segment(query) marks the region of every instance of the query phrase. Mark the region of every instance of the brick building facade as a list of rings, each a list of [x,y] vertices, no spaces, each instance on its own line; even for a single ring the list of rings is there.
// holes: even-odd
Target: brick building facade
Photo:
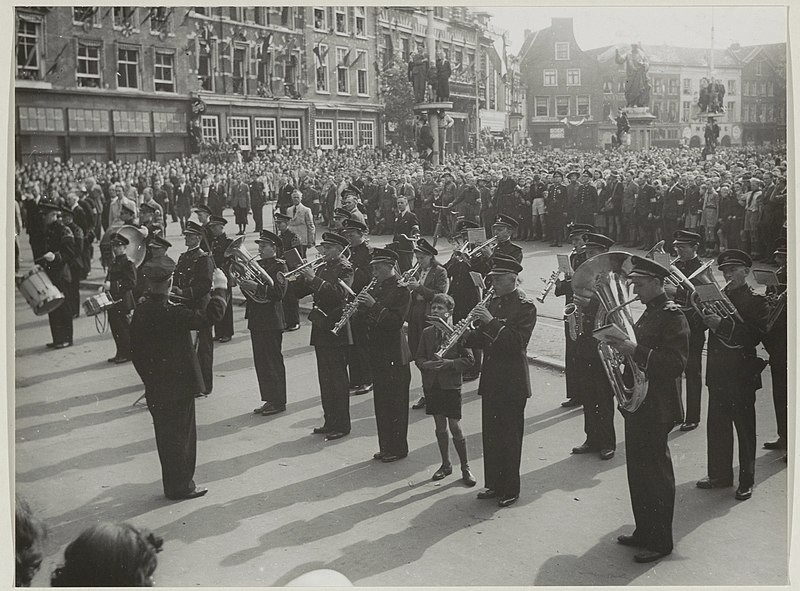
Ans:
[[[786,116],[787,101],[786,82],[786,43],[742,47],[737,45],[729,48],[740,61],[741,65],[742,125],[743,129],[742,140],[744,144],[761,144],[779,141],[785,142],[787,121]]]

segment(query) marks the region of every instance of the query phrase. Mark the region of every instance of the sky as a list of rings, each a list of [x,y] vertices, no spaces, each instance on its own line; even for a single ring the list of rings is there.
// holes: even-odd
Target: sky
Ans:
[[[552,17],[572,17],[576,41],[581,49],[587,50],[602,46],[640,42],[646,45],[670,45],[684,47],[711,47],[712,8],[708,6],[630,7],[532,7],[491,6],[476,8],[492,14],[491,24],[500,32],[508,31],[509,51],[516,54],[522,46],[525,29],[538,30],[549,26]],[[786,7],[752,6],[748,7],[718,6],[713,9],[714,35],[714,47],[718,49],[726,48],[735,42],[744,45],[786,42]]]

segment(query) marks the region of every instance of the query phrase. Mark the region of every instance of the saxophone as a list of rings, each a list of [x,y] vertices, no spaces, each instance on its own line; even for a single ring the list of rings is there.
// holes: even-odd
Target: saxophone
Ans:
[[[359,304],[357,294],[356,297],[344,307],[341,318],[336,323],[331,332],[337,336],[342,329],[348,322],[350,318],[354,315],[358,308]],[[358,293],[360,294],[369,292],[377,283],[377,279],[373,277],[369,283]]]
[[[454,326],[452,331],[436,353],[437,358],[444,358],[444,355],[452,349],[460,340],[465,333],[469,330],[476,328],[474,324],[475,320],[473,313],[475,309],[474,307],[463,320],[460,321]],[[483,298],[476,306],[487,306],[494,295],[494,286],[488,289]]]
[[[563,317],[568,326],[568,333],[571,340],[576,341],[578,336],[583,335],[583,314],[581,309],[576,303],[570,303],[565,306],[563,313]]]

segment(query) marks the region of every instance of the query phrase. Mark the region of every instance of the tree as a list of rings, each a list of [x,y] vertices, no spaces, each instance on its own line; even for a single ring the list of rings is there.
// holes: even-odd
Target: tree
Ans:
[[[406,142],[413,138],[413,112],[414,98],[412,85],[408,78],[407,64],[400,57],[396,57],[380,71],[379,80],[381,94],[384,104],[384,115],[386,123],[397,130],[397,134],[399,142]]]

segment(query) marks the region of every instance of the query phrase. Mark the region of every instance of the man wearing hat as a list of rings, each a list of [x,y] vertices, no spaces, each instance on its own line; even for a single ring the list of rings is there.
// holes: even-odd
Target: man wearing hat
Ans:
[[[200,204],[192,209],[193,213],[197,216],[199,225],[203,228],[204,232],[203,236],[203,240],[201,240],[200,247],[204,252],[210,252],[211,234],[208,225],[209,220],[212,214],[211,210],[205,204]]]
[[[353,217],[350,211],[342,207],[334,208],[333,217],[333,225],[332,229],[338,231],[343,227],[343,221],[346,219],[352,219]]]
[[[76,258],[80,256],[72,231],[60,221],[59,217],[61,213],[60,207],[54,203],[41,201],[38,206],[43,215],[43,219],[45,235],[44,247],[46,252],[34,262],[43,265],[48,276],[54,285],[65,294],[70,293],[72,281],[79,281],[72,276],[71,265]],[[53,341],[47,344],[47,348],[60,349],[73,345],[73,317],[75,313],[72,300],[66,300],[61,305],[48,314],[50,327]]]
[[[545,194],[543,203],[545,208],[547,223],[542,223],[542,240],[545,240],[545,226],[550,237],[550,246],[555,247],[560,247],[564,232],[567,203],[567,188],[563,183],[563,174],[557,169],[553,174],[553,183],[549,185]],[[539,211],[541,221],[545,219],[544,211]],[[537,212],[534,207],[534,218],[537,218]]]
[[[394,251],[398,256],[398,269],[400,273],[404,273],[412,268],[415,241],[403,233],[395,238],[395,241],[386,245],[386,248]]]
[[[411,351],[416,352],[430,312],[431,301],[436,293],[448,293],[449,281],[447,271],[435,258],[438,254],[437,250],[423,238],[416,241],[414,248],[418,267],[418,272],[407,281],[406,285],[411,292],[411,300],[407,315],[408,329],[408,343]],[[420,409],[425,407],[425,399],[424,395],[413,405],[413,409]]]
[[[686,388],[686,415],[684,424],[680,427],[681,431],[691,431],[700,424],[702,383],[702,353],[705,343],[705,332],[707,328],[700,316],[694,309],[690,301],[691,292],[684,286],[675,287],[667,283],[666,288],[668,294],[680,307],[687,319],[690,329],[689,352],[685,370]],[[678,255],[678,260],[673,264],[688,278],[704,264],[697,255],[697,250],[702,241],[700,234],[687,230],[678,230],[672,234],[674,248]],[[698,284],[699,279],[693,281]]]
[[[779,266],[776,275],[779,284],[766,287],[766,295],[769,304],[771,325],[763,339],[764,346],[769,354],[770,371],[772,378],[772,389],[778,436],[778,440],[768,441],[763,444],[764,449],[786,449],[788,441],[787,434],[787,380],[788,362],[787,339],[787,285],[788,281],[787,270],[787,247],[785,238],[777,241],[773,255]]]
[[[361,315],[355,315],[350,321],[353,343],[349,348],[348,355],[349,379],[350,393],[354,395],[365,394],[372,390],[373,381],[369,358],[369,340],[366,319]],[[355,293],[359,293],[370,281],[372,277],[370,266],[371,254],[364,237],[367,232],[366,224],[353,219],[344,219],[341,233],[348,241],[350,254],[349,259],[354,271],[352,289]]]
[[[521,247],[511,242],[511,238],[518,225],[517,221],[513,217],[499,213],[492,227],[493,236],[497,237],[498,241],[493,254],[503,254],[515,259],[518,263],[522,263],[523,253]]]
[[[630,356],[646,377],[648,386],[647,395],[636,412],[621,411],[625,421],[625,439],[628,481],[635,524],[633,533],[618,536],[618,543],[641,549],[634,557],[635,562],[647,563],[657,560],[671,553],[673,549],[672,525],[675,500],[675,482],[668,444],[668,434],[682,419],[682,407],[677,381],[683,371],[688,354],[689,325],[679,307],[669,300],[664,290],[664,280],[671,274],[668,269],[649,259],[632,256],[627,276],[632,284],[634,292],[647,308],[634,327],[636,343],[628,339],[612,339],[609,344],[622,354]]]
[[[144,264],[152,260],[165,256],[167,251],[172,245],[171,243],[159,235],[148,234],[146,241],[146,252],[142,264]],[[140,302],[145,294],[146,286],[146,282],[139,269],[137,272],[137,283],[134,291],[134,295],[136,302]]]
[[[187,221],[185,226],[184,237],[187,250],[179,256],[175,272],[173,287],[173,292],[185,300],[190,307],[201,310],[204,306],[210,292],[214,262],[210,255],[199,248],[205,232],[204,228],[195,222]],[[210,324],[199,329],[197,339],[197,355],[205,386],[202,392],[205,396],[211,393],[213,385],[213,338]]]
[[[209,236],[209,243],[215,267],[223,270],[229,278],[229,267],[230,261],[226,258],[225,253],[233,240],[227,237],[224,227],[228,220],[221,216],[211,215],[206,224],[205,229]],[[234,333],[233,316],[233,306],[228,306],[225,315],[214,327],[214,340],[224,343],[230,341]],[[228,298],[230,302],[232,295],[232,286],[229,281]]]
[[[61,223],[68,228],[73,233],[75,248],[78,255],[69,263],[72,279],[69,285],[70,291],[64,292],[65,296],[69,301],[70,308],[73,312],[73,318],[78,318],[80,314],[80,296],[79,289],[81,280],[86,278],[91,261],[86,262],[84,249],[85,241],[85,235],[83,229],[73,220],[73,211],[67,207],[62,207],[61,212]]]
[[[587,169],[583,171],[580,177],[580,182],[575,195],[577,213],[575,222],[587,224],[595,224],[595,215],[599,208],[597,191],[591,182],[592,176],[591,171]]]
[[[412,358],[403,328],[410,301],[410,294],[407,288],[398,285],[399,278],[396,274],[397,254],[388,249],[374,248],[370,262],[372,276],[377,282],[373,289],[358,294],[359,313],[366,317],[368,328],[370,361],[373,373],[374,395],[374,406],[379,446],[379,451],[372,457],[385,463],[390,463],[406,457],[408,453],[407,431],[408,427],[410,371],[409,364]]]
[[[287,268],[283,260],[276,257],[280,244],[280,239],[275,233],[263,229],[256,240],[260,258],[253,263],[260,266],[272,280],[262,284],[247,279],[240,282],[240,287],[246,300],[246,316],[251,338],[254,362],[262,404],[253,411],[265,417],[285,411],[286,403],[286,381],[284,361],[282,353],[282,334],[285,327],[282,302],[287,290],[287,282],[282,274],[287,273]]]
[[[112,299],[118,303],[108,310],[108,320],[116,346],[116,354],[107,362],[119,364],[129,361],[131,348],[129,326],[129,317],[135,308],[134,292],[137,282],[137,271],[133,262],[127,258],[126,249],[130,242],[128,238],[116,232],[111,239],[113,258],[101,291],[108,291]]]
[[[348,240],[338,234],[325,232],[317,249],[321,252],[324,262],[314,270],[308,267],[300,272],[300,277],[293,287],[298,298],[313,294],[313,308],[309,315],[312,326],[310,344],[315,348],[321,399],[324,415],[324,425],[313,429],[314,434],[326,434],[326,440],[336,440],[350,433],[349,392],[347,369],[347,346],[353,343],[347,326],[337,335],[331,331],[341,316],[348,292],[353,279],[353,267],[342,253],[348,245]]]
[[[167,256],[153,258],[140,269],[146,283],[146,300],[136,308],[130,327],[131,354],[135,369],[144,383],[146,402],[153,421],[165,496],[172,500],[192,499],[205,495],[208,489],[197,487],[193,479],[196,462],[196,430],[194,397],[206,388],[199,374],[197,357],[194,350],[190,331],[199,329],[217,321],[223,316],[226,306],[227,281],[223,271],[216,269],[209,287],[211,294],[199,308],[180,304],[170,306],[169,297],[175,263]]]
[[[727,283],[724,292],[735,310],[724,318],[715,313],[704,313],[703,320],[710,329],[707,348],[706,381],[709,393],[707,428],[708,452],[708,476],[697,482],[697,487],[706,489],[733,486],[733,427],[736,429],[739,454],[739,485],[735,496],[738,501],[751,498],[754,479],[756,439],[755,408],[755,393],[762,386],[760,374],[766,364],[756,355],[756,348],[765,332],[769,311],[766,298],[753,292],[746,279],[752,265],[752,259],[744,251],[729,249],[718,256],[717,263]]]
[[[481,397],[485,485],[486,489],[477,495],[479,499],[497,498],[500,507],[510,506],[518,500],[520,492],[520,467],[524,426],[524,410],[531,391],[526,351],[536,320],[536,306],[518,286],[518,276],[522,269],[522,265],[513,258],[500,254],[492,257],[491,277],[494,296],[486,306],[480,301],[473,311],[473,316],[479,324],[478,328],[469,332],[465,342],[466,346],[479,348],[485,351],[478,392]]]
[[[601,304],[597,296],[589,299],[574,294],[574,302],[579,306],[582,320],[580,333],[577,337],[575,357],[577,362],[580,388],[580,398],[583,403],[585,442],[571,450],[573,454],[583,454],[597,451],[602,460],[609,460],[615,456],[616,438],[614,426],[614,393],[603,365],[593,333],[597,313]],[[586,233],[583,239],[585,243],[584,250],[587,261],[597,255],[607,252],[615,242],[610,238],[598,233]]]
[[[517,205],[516,193],[518,186],[517,180],[512,177],[508,165],[501,168],[502,177],[498,183],[493,199],[498,214],[512,215],[516,213]]]
[[[163,233],[163,227],[155,221],[155,217],[157,209],[148,203],[142,203],[140,207],[140,221],[141,227],[147,228],[148,235],[155,234]],[[159,204],[155,203],[156,207]]]
[[[289,223],[292,218],[287,213],[275,212],[274,217],[276,228],[276,232],[281,239],[281,243],[278,247],[278,256],[283,256],[283,253],[293,249],[299,254],[300,258],[305,259],[307,254],[307,247],[301,243],[300,237],[289,228]],[[294,286],[290,284],[287,289],[283,302],[283,309],[286,326],[286,331],[297,331],[300,327],[299,300],[295,293]]]

